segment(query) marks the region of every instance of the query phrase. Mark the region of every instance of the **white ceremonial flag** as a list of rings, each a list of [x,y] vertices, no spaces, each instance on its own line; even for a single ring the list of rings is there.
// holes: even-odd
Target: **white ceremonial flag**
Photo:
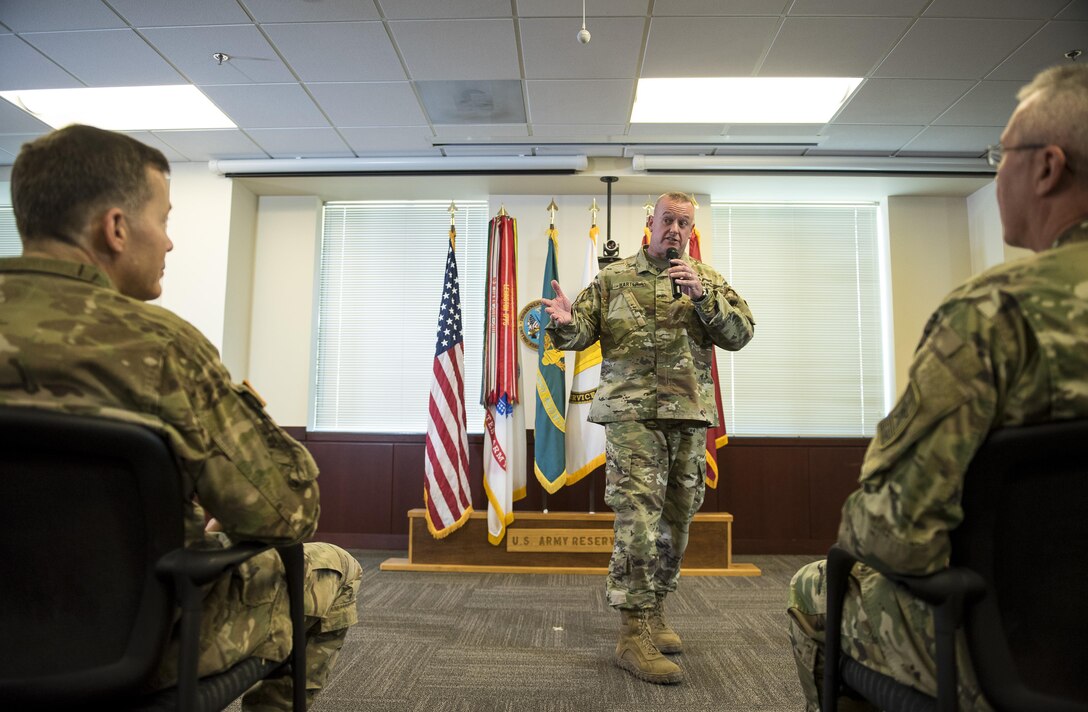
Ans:
[[[587,421],[589,410],[599,384],[602,355],[599,341],[582,351],[574,352],[573,358],[568,357],[567,363],[574,363],[572,386],[566,413],[566,446],[567,486],[574,484],[605,463],[605,427]],[[581,289],[589,285],[595,277],[599,269],[597,259],[597,239],[599,231],[595,223],[590,230],[587,244]]]

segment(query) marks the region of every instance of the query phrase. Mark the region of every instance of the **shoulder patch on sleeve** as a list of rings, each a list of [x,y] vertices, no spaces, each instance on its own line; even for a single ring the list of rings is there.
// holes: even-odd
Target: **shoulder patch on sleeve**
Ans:
[[[905,430],[907,426],[919,410],[920,399],[917,386],[912,380],[908,385],[907,389],[894,408],[877,426],[879,446],[883,449],[895,441]]]

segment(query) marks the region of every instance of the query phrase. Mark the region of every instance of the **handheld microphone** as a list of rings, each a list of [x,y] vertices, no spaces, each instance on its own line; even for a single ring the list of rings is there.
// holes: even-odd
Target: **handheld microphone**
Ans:
[[[671,279],[672,289],[672,295],[675,300],[681,297],[681,287],[675,279]],[[666,258],[669,260],[679,259],[680,255],[677,249],[669,247],[666,252]]]

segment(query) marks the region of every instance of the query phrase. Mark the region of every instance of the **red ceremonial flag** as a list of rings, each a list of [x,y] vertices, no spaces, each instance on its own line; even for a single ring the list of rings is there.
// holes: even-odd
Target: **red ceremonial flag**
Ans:
[[[449,246],[438,323],[436,348],[433,366],[433,380],[429,401],[429,417],[425,450],[425,478],[424,497],[428,529],[435,538],[443,538],[464,524],[472,511],[468,474],[468,455],[463,373],[464,363],[464,350],[457,264],[455,256],[455,228],[451,225],[449,236]]]
[[[726,426],[720,392],[718,385],[718,371],[716,363],[716,352],[712,351],[711,368],[718,421],[718,426],[707,429],[706,454],[706,462],[707,468],[705,478],[707,486],[713,488],[717,487],[719,471],[718,466],[718,448],[725,445],[728,441]],[[700,236],[697,228],[693,228],[689,243],[688,252],[693,259],[701,261]]]
[[[490,544],[499,545],[504,537],[507,525],[514,521],[513,503],[526,496],[525,443],[524,413],[519,406],[518,381],[519,377],[517,299],[517,236],[516,221],[502,210],[499,216],[492,219],[489,226],[487,300],[485,319],[484,370],[481,401],[485,408],[483,463],[483,487],[488,499],[488,537]]]

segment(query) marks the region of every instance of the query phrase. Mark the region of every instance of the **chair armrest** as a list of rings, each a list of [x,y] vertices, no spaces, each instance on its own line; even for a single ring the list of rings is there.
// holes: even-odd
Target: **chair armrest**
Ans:
[[[226,572],[256,555],[268,549],[270,545],[257,542],[240,542],[226,549],[210,549],[206,550],[182,548],[176,549],[163,556],[156,564],[156,573],[161,576],[184,577],[197,586],[201,586],[218,578]]]
[[[986,586],[982,577],[970,569],[959,567],[950,567],[925,576],[904,575],[886,571],[879,565],[864,561],[836,544],[829,551],[826,572],[827,609],[824,650],[825,654],[823,705],[825,712],[834,710],[841,679],[841,637],[842,611],[850,573],[854,563],[864,563],[904,588],[913,595],[933,607],[936,633],[937,710],[956,710],[957,676],[955,654],[955,634],[962,622],[966,604],[985,594]]]
[[[969,569],[960,567],[949,567],[925,576],[905,575],[886,572],[879,567],[867,564],[889,579],[903,587],[916,597],[934,606],[938,606],[958,596],[965,602],[980,596],[985,592],[986,586],[985,582],[979,574]]]

